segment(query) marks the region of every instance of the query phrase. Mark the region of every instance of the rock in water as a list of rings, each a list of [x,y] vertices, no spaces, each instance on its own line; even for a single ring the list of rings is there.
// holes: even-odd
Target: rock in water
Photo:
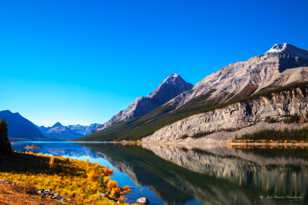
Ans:
[[[4,121],[0,121],[0,154],[3,155],[10,155],[12,152],[12,150],[10,142],[7,135],[8,132],[7,127],[7,123]]]
[[[148,204],[149,202],[149,200],[145,197],[141,197],[137,199],[136,203],[141,204]]]

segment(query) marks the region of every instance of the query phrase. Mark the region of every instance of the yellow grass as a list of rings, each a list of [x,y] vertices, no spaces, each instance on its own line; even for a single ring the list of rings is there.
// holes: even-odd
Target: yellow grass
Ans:
[[[35,189],[49,189],[64,197],[66,202],[69,204],[113,204],[117,203],[124,204],[125,198],[125,194],[130,191],[129,187],[119,187],[117,183],[109,178],[113,171],[103,166],[83,161],[59,157],[46,156],[46,155],[30,153],[24,153],[22,154],[14,154],[13,156],[6,158],[1,157],[2,163],[0,170],[0,179],[6,180],[19,185]]]

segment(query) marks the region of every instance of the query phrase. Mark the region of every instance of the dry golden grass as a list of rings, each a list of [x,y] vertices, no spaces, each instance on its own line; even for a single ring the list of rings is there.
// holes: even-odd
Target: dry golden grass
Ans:
[[[40,204],[49,205],[58,205],[58,203],[52,200],[48,199],[43,199],[37,196],[31,195],[27,193],[25,188],[16,186],[11,184],[3,183],[0,182],[0,204],[3,205],[7,204],[12,205],[26,205],[24,204],[31,205],[42,205]]]
[[[16,153],[9,157],[0,157],[0,179],[2,179],[16,184],[23,187],[32,187],[35,189],[48,189],[59,194],[65,198],[65,202],[69,204],[113,204],[117,203],[124,204],[125,198],[125,194],[131,190],[127,187],[119,187],[118,184],[109,178],[113,171],[98,164],[94,164],[84,161],[75,160],[61,157],[54,157],[45,155],[29,153]]]

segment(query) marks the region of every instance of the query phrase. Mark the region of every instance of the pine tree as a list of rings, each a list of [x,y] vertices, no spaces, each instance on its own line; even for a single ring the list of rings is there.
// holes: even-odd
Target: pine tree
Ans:
[[[8,155],[12,154],[12,150],[10,142],[8,138],[8,132],[7,123],[4,121],[0,121],[0,155]]]

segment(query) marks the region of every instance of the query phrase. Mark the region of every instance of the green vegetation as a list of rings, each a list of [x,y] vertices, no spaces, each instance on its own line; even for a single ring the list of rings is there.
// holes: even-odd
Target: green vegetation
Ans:
[[[268,141],[270,140],[279,141],[290,141],[294,140],[299,141],[303,141],[308,142],[308,127],[305,127],[305,128],[294,130],[290,130],[286,129],[281,131],[269,130],[265,130],[258,132],[235,137],[235,143],[237,140],[258,141],[264,140]]]
[[[12,150],[11,145],[8,138],[8,134],[7,123],[4,121],[0,121],[0,155],[8,155],[12,154]]]
[[[212,101],[208,100],[208,98],[213,91],[207,94],[194,99],[186,104],[182,107],[174,111],[174,107],[167,105],[162,106],[147,114],[137,119],[134,119],[124,123],[118,123],[111,127],[98,132],[91,135],[82,139],[85,140],[136,140],[149,135],[161,128],[177,121],[195,114],[211,111],[215,109],[224,107],[238,102],[245,103],[252,100],[257,99],[261,97],[266,97],[271,99],[275,93],[280,93],[285,91],[297,89],[301,89],[305,95],[308,94],[308,82],[301,83],[293,84],[285,87],[273,88],[266,88],[253,95],[247,96],[247,93],[245,94],[238,95],[223,103],[219,103],[219,99]]]

